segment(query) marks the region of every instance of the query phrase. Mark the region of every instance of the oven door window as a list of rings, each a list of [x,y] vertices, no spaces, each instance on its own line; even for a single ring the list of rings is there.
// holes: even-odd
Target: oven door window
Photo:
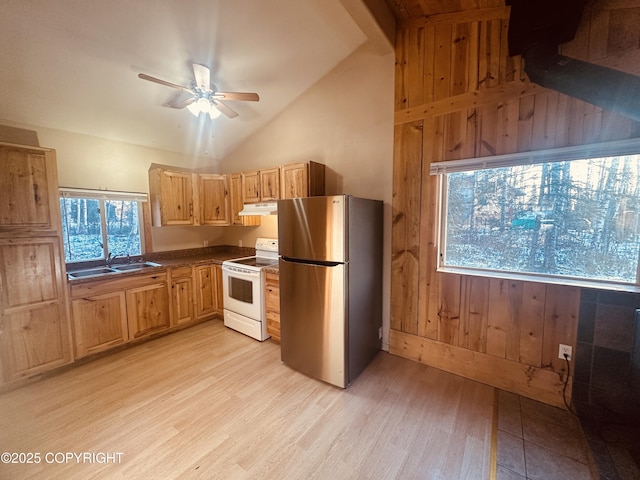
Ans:
[[[247,280],[240,278],[231,276],[228,278],[229,294],[230,297],[236,300],[244,303],[253,304],[253,281]]]

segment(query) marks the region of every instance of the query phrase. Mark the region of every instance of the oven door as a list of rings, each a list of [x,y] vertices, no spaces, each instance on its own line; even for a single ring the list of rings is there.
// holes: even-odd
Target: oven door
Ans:
[[[231,265],[222,264],[223,278],[223,304],[225,309],[261,322],[262,311],[261,293],[261,272]]]

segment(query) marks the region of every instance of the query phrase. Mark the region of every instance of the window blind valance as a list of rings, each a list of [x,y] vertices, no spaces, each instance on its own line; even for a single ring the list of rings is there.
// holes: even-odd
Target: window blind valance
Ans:
[[[148,196],[146,193],[114,191],[108,190],[83,189],[67,187],[60,187],[59,189],[61,197],[68,198],[87,198],[107,200],[132,201],[144,202],[148,201]]]
[[[571,160],[620,156],[640,154],[640,139],[632,139],[613,142],[565,147],[560,148],[483,157],[439,162],[435,162],[430,165],[430,175],[436,175],[449,173],[525,165],[566,161]]]

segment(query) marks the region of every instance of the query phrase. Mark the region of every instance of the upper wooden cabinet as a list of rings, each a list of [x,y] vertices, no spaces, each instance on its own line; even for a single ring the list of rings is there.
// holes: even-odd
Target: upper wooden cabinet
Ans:
[[[230,179],[230,214],[231,216],[230,221],[232,225],[247,226],[253,226],[260,225],[261,221],[259,216],[240,216],[239,212],[243,209],[244,201],[242,183],[242,175],[238,173],[229,175]]]
[[[229,194],[227,180],[227,176],[214,174],[197,174],[198,184],[198,189],[197,200],[199,203],[199,224],[204,225],[227,225],[230,223],[229,202]]]
[[[54,231],[60,231],[60,218],[57,177],[57,170],[54,150],[21,146],[9,144],[0,144],[0,230],[15,227]]]
[[[252,203],[276,201],[279,197],[280,193],[280,178],[279,167],[257,170],[242,172],[242,181],[243,203]]]
[[[191,225],[229,225],[230,221],[229,204],[229,195],[226,176],[215,174],[200,174],[156,168],[149,171],[151,209],[152,213],[152,222],[154,226]]]
[[[276,167],[277,168],[265,169],[260,170],[260,179],[261,201],[266,202],[279,200],[280,196],[280,169]]]
[[[259,170],[255,170],[253,171],[243,172],[241,175],[242,181],[243,203],[256,203],[261,201],[260,177]]]
[[[325,165],[310,161],[308,162],[291,164],[280,167],[280,198],[283,199],[314,196],[320,196],[325,195]]]
[[[193,184],[193,173],[173,171],[162,169],[153,169],[149,173],[152,220],[154,226],[189,225],[194,225]]]

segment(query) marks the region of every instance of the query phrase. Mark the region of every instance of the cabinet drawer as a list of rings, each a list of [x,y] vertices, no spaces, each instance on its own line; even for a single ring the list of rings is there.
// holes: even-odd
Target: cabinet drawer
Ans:
[[[70,294],[72,298],[79,298],[95,296],[115,291],[139,287],[156,283],[167,282],[167,272],[165,268],[155,273],[141,274],[117,278],[102,279],[80,284],[70,286]]]
[[[191,277],[193,272],[192,271],[192,267],[190,266],[181,266],[179,267],[172,267],[171,270],[171,277],[174,278],[178,278]]]

